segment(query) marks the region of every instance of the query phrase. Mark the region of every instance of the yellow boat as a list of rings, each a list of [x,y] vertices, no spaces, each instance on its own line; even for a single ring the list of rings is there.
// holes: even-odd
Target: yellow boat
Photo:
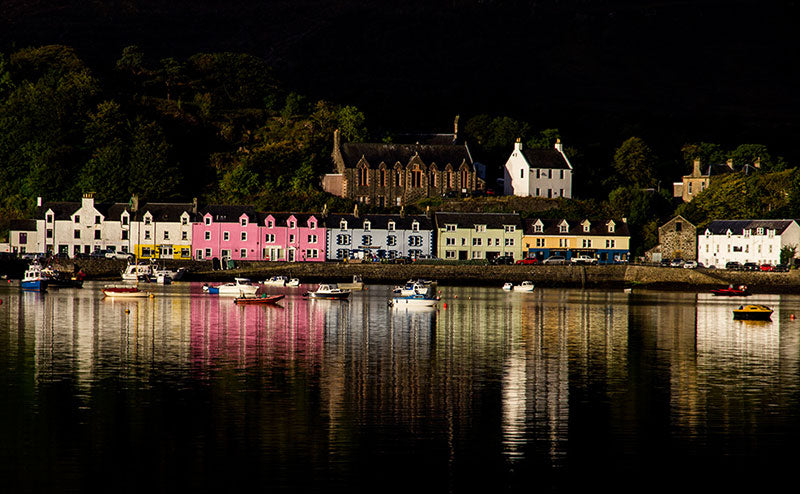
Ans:
[[[771,320],[772,309],[763,305],[745,305],[733,310],[733,316],[734,320],[758,320],[767,321]]]

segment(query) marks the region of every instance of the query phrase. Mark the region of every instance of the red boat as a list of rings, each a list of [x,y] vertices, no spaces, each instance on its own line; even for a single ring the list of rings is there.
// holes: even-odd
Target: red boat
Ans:
[[[720,289],[712,289],[711,291],[713,295],[720,296],[746,296],[750,295],[750,294],[746,285],[739,285],[738,287],[734,287],[730,284],[729,287]]]
[[[241,305],[266,305],[275,304],[286,296],[282,294],[277,295],[267,296],[266,295],[249,297],[238,297],[234,299],[234,303]]]

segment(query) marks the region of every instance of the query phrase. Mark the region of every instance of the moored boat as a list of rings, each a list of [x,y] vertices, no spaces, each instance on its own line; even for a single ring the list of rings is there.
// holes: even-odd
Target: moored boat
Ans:
[[[150,292],[142,290],[135,286],[127,285],[106,285],[101,289],[104,295],[104,296],[112,298],[141,298],[151,296]]]
[[[240,305],[270,305],[275,304],[286,296],[282,294],[267,296],[265,293],[260,296],[246,297],[238,297],[234,299],[234,303]]]
[[[216,286],[211,286],[205,285],[202,289],[210,294],[217,294],[221,296],[251,296],[256,294],[259,288],[259,287],[255,285],[247,278],[238,278],[234,278],[234,283],[228,283]]]
[[[175,269],[169,269],[164,266],[159,266],[153,262],[152,269],[152,274],[157,280],[159,276],[169,277],[170,281],[178,281],[182,279],[184,275],[189,269],[182,267]]]
[[[42,271],[42,267],[36,262],[30,264],[24,273],[20,286],[22,290],[31,291],[46,291],[49,282],[47,276]]]
[[[143,277],[152,278],[155,276],[152,264],[141,262],[137,263],[129,263],[122,273],[122,281],[136,282],[138,281]]]
[[[63,271],[56,270],[49,266],[42,268],[42,273],[47,279],[48,283],[48,287],[57,288],[81,288],[83,285],[84,272],[81,270],[74,274]]]
[[[513,285],[513,283],[508,282],[503,285],[503,290],[517,292],[533,292],[534,288],[534,284],[530,281],[524,281],[519,285]]]
[[[769,321],[773,312],[772,308],[762,305],[751,304],[741,306],[733,310],[733,318],[736,320],[752,320]]]
[[[401,296],[393,297],[390,303],[394,307],[436,307],[437,299],[419,295],[411,295],[409,296]]]
[[[348,290],[344,290],[340,288],[335,284],[320,284],[316,291],[312,291],[306,292],[303,296],[315,299],[340,300],[347,300],[351,292]]]
[[[512,291],[514,286],[513,283],[509,282],[505,282],[502,288],[502,289],[506,291]]]
[[[750,295],[747,285],[740,285],[737,287],[732,286],[734,285],[730,285],[726,288],[716,289],[712,289],[711,292],[713,295],[720,296],[746,296]]]
[[[364,289],[364,283],[360,275],[354,275],[352,281],[348,283],[342,283],[338,284],[339,288],[354,291],[359,291]]]
[[[274,276],[264,281],[262,284],[266,286],[275,286],[282,287],[286,285],[288,281],[287,276]]]
[[[300,280],[297,278],[291,278],[286,284],[287,287],[299,287],[300,283]]]

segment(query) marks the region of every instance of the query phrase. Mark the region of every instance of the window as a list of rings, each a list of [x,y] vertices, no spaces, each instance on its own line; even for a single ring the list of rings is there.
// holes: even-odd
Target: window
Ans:
[[[346,249],[337,249],[336,254],[336,258],[339,259],[343,259],[348,258],[348,250]]]
[[[366,186],[367,184],[367,168],[365,167],[360,167],[358,171],[358,186]]]
[[[447,246],[452,246],[456,245],[456,243],[455,238],[446,238],[445,241]]]
[[[585,248],[591,248],[591,239],[583,239],[582,242],[582,247]]]
[[[297,228],[296,227],[296,221],[294,220],[290,220],[288,223],[288,228],[293,229]]]
[[[76,239],[80,239],[80,230],[76,229],[74,231],[74,238]]]
[[[169,233],[168,231],[164,231],[163,234],[163,240],[169,240]]]
[[[764,229],[763,227],[759,227],[758,229],[757,227],[757,235],[763,235],[764,233]]]
[[[682,222],[678,221],[675,224],[675,232],[680,233],[682,230]]]
[[[309,228],[313,230],[316,229],[317,224],[315,223],[317,222],[313,221],[309,223]]]
[[[340,230],[346,230],[348,226],[347,222],[346,220],[342,220],[340,223]]]
[[[296,238],[294,234],[290,234],[288,237],[288,243],[292,243],[291,244],[295,243],[295,238]]]
[[[226,231],[224,232],[223,233],[223,241],[229,241],[230,239],[230,232]]]
[[[534,225],[534,232],[536,233],[540,233],[543,231],[543,227],[541,224],[538,224]]]
[[[445,231],[449,232],[456,231],[457,229],[457,225],[453,224],[446,224],[445,227]]]
[[[121,218],[121,222],[123,226],[128,226],[129,218],[128,216],[124,216]]]
[[[397,243],[397,237],[394,235],[388,235],[387,238],[387,246],[395,246]]]
[[[307,259],[316,259],[318,256],[318,250],[316,249],[306,249],[305,252],[304,257]]]
[[[205,257],[208,258],[212,256],[212,250],[210,248],[206,248],[208,249],[205,249]]]
[[[22,232],[20,233],[19,234],[19,243],[22,244],[27,244],[27,233]]]
[[[477,233],[481,233],[486,231],[486,225],[475,225],[475,232]]]
[[[201,249],[197,249],[195,253],[197,259],[203,259],[203,252]]]
[[[560,173],[560,179],[562,179],[563,181],[564,177],[564,170],[561,170]]]
[[[231,256],[231,251],[228,249],[222,249],[220,255],[222,256],[220,257],[225,257],[230,258]]]
[[[408,245],[411,247],[418,247],[422,245],[422,237],[418,235],[411,235],[408,240]]]
[[[395,222],[391,221],[390,220],[387,227],[388,231],[395,231]]]
[[[505,225],[504,228],[505,233],[514,233],[515,231],[515,226],[513,225]]]
[[[204,219],[205,226],[206,225],[210,225],[211,223],[211,218],[210,216],[206,216]]]
[[[210,241],[211,239],[211,233],[210,231],[206,231],[205,233],[204,231],[204,238],[206,241]]]
[[[188,232],[184,231],[181,234],[181,240],[184,241],[188,241]]]
[[[380,177],[379,179],[381,188],[386,186],[386,170],[384,169],[380,169]]]
[[[266,226],[271,229],[274,228],[274,221],[272,220],[268,220]]]
[[[181,219],[181,225],[188,225],[188,217],[184,216],[182,216]]]
[[[127,230],[122,230],[121,235],[121,240],[128,240],[129,236],[129,231]]]
[[[244,259],[245,258],[247,257],[247,249],[243,248],[241,249],[240,250],[240,258]]]
[[[368,246],[372,244],[372,236],[370,235],[363,235],[361,241],[363,246]]]
[[[345,234],[341,234],[336,236],[336,244],[339,245],[343,245],[350,244],[350,236]]]
[[[524,178],[524,169],[520,169],[520,178]]]
[[[568,225],[564,224],[560,225],[559,226],[559,233],[567,233],[568,231]]]
[[[545,247],[545,239],[541,238],[537,238],[535,243],[536,247]]]
[[[275,241],[275,235],[273,234],[266,234],[265,237],[265,243],[274,243]]]
[[[247,225],[247,218],[244,217],[240,219],[240,224],[242,227],[246,227]]]
[[[366,231],[370,231],[371,229],[371,222],[369,221],[364,221],[363,225],[363,229]]]
[[[241,232],[241,241],[247,241],[247,232]]]
[[[318,239],[317,236],[318,235],[311,234],[307,236],[307,242],[310,243],[316,243]]]
[[[452,250],[449,250],[445,251],[445,258],[448,259],[455,259],[456,257],[456,251]]]
[[[48,214],[46,217],[46,221],[48,224],[52,224],[53,222],[53,218],[54,218],[52,214]]]
[[[79,215],[75,215],[74,218],[74,223],[76,223],[76,224],[80,223],[80,217]]]
[[[100,223],[101,225],[101,216],[97,215],[95,217],[95,224],[99,225]]]
[[[46,232],[46,238],[51,239],[53,238],[53,229],[47,229]]]
[[[482,251],[473,251],[472,256],[473,259],[478,259],[482,258]]]
[[[482,244],[482,239],[480,238],[473,238],[472,241],[472,245],[475,246],[481,246]]]
[[[419,223],[415,221],[412,224],[412,231],[414,232],[418,232],[419,230]]]
[[[693,184],[690,180],[690,182],[688,182],[688,194],[691,195],[692,193]]]
[[[100,240],[101,238],[101,231],[99,230],[95,230],[94,233],[94,239],[96,240]]]
[[[615,240],[611,239],[611,240],[606,239],[606,248],[614,248],[615,246]]]
[[[150,225],[151,223],[151,217],[149,216],[145,216],[144,219],[144,224],[146,225]]]
[[[505,241],[505,246],[514,246],[515,243],[513,238],[506,238]]]
[[[151,239],[151,232],[148,230],[147,229],[144,233],[144,239],[147,240]]]

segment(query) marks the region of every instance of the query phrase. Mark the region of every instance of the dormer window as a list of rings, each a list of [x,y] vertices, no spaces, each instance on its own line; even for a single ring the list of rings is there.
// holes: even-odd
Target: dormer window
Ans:
[[[763,227],[759,227],[758,229],[757,227],[757,235],[764,235],[764,229]]]
[[[608,232],[610,233],[614,233],[615,229],[615,225],[612,223],[608,225]]]
[[[514,233],[515,231],[515,226],[513,225],[505,225],[504,228],[504,232],[507,233]]]
[[[475,231],[477,233],[481,233],[486,231],[486,225],[474,225]]]
[[[205,226],[206,225],[210,225],[211,223],[211,218],[210,216],[206,216],[204,219]]]
[[[567,233],[568,231],[569,226],[566,222],[559,224],[559,233]]]
[[[145,216],[144,219],[144,224],[146,225],[150,225],[151,223],[152,218],[149,216]]]
[[[54,216],[52,214],[48,214],[47,216],[46,214],[46,221],[48,224],[52,224],[54,220]]]
[[[412,224],[412,231],[414,232],[418,232],[419,230],[419,223],[415,221]]]
[[[242,227],[246,227],[248,222],[246,217],[242,217],[240,220],[240,224]]]
[[[387,227],[388,231],[395,231],[395,223],[394,221],[390,221],[389,223],[388,221],[388,225]]]
[[[583,232],[585,233],[589,233],[590,231],[590,223],[587,222],[583,224]]]
[[[309,221],[309,228],[313,230],[316,229],[316,225],[317,225],[315,221],[311,221],[310,223]]]
[[[184,225],[188,225],[188,216],[185,215],[181,217],[181,224]]]
[[[341,220],[340,223],[340,230],[347,230],[348,227],[347,222],[346,220]]]
[[[364,221],[363,225],[363,229],[366,231],[370,231],[371,229],[371,222],[369,221]]]
[[[267,220],[266,224],[267,228],[271,229],[274,228],[274,221],[272,220]]]

